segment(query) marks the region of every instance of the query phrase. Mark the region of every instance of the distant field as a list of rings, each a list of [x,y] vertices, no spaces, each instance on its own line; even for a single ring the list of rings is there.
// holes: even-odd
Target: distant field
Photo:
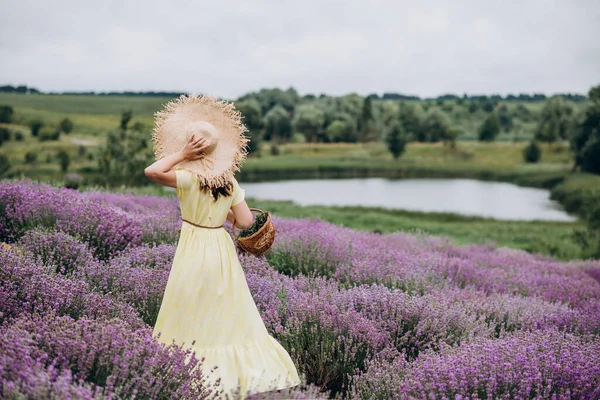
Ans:
[[[172,99],[167,97],[115,96],[59,95],[26,95],[6,93],[0,93],[0,104],[8,104],[18,109],[30,109],[45,110],[51,113],[66,114],[79,114],[102,115],[111,114],[118,117],[122,111],[126,109],[132,109],[135,114],[150,116],[164,104]]]
[[[121,113],[130,108],[133,112],[132,124],[140,122],[150,127],[153,123],[153,114],[171,99],[167,98],[107,96],[78,96],[56,95],[21,95],[5,93],[0,93],[0,105],[11,105],[15,110],[15,123],[22,125],[33,119],[40,119],[50,125],[57,125],[62,119],[67,117],[72,120],[75,126],[74,134],[93,136],[103,136],[106,131],[117,128],[119,124]]]
[[[444,105],[453,122],[460,124],[463,133],[454,152],[440,143],[410,143],[399,161],[394,161],[383,143],[351,144],[288,144],[280,146],[280,156],[270,155],[270,143],[263,144],[262,157],[249,159],[242,170],[241,178],[247,180],[365,176],[401,177],[406,176],[450,176],[519,181],[526,176],[525,183],[539,186],[539,181],[546,181],[569,171],[572,156],[566,143],[543,147],[542,163],[527,165],[522,160],[523,141],[531,136],[532,123],[521,124],[511,133],[502,133],[496,143],[484,144],[472,140],[482,115],[466,113],[457,106],[450,103]],[[22,142],[7,141],[0,149],[10,156],[13,175],[33,177],[50,181],[62,180],[63,176],[53,158],[58,150],[64,149],[71,155],[72,163],[69,170],[90,177],[98,161],[92,159],[97,147],[105,143],[106,132],[118,129],[121,113],[127,109],[133,110],[133,118],[130,124],[143,123],[149,135],[153,124],[153,114],[172,98],[167,97],[43,95],[24,95],[0,93],[0,105],[11,105],[15,110],[14,123],[10,125],[10,130],[22,132],[26,139]],[[54,127],[66,116],[74,122],[74,131],[69,135],[62,135],[59,142],[40,142],[29,135],[28,120],[39,119]],[[25,164],[24,157],[27,152],[35,152],[39,159],[33,164]],[[376,101],[381,112],[386,107],[396,107],[397,101]],[[523,103],[535,116],[543,103]],[[505,103],[510,108],[518,107],[519,103]]]

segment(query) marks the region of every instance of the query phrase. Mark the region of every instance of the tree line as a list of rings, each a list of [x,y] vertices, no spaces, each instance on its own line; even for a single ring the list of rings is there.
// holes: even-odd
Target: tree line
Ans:
[[[528,162],[539,161],[541,153],[538,142],[552,143],[568,140],[576,155],[573,168],[600,174],[600,168],[595,160],[600,160],[600,154],[595,125],[598,91],[597,87],[591,89],[582,107],[562,96],[553,96],[546,99],[541,108],[533,109],[523,103],[511,104],[499,101],[492,96],[480,96],[472,99],[458,98],[431,101],[401,100],[378,101],[375,97],[353,94],[337,97],[300,96],[294,89],[264,89],[246,94],[233,102],[241,112],[250,137],[249,152],[259,154],[261,143],[269,142],[272,154],[279,154],[278,145],[291,142],[321,142],[326,143],[345,142],[349,143],[379,141],[385,142],[394,158],[400,157],[409,142],[442,142],[455,149],[458,136],[469,133],[462,124],[465,119],[477,124],[476,138],[481,141],[492,142],[503,132],[510,132],[526,122],[533,131],[533,139],[524,150],[523,157]],[[61,133],[69,133],[73,128],[72,122],[66,117],[56,126],[50,126],[37,119],[28,121],[32,136],[41,140],[57,140]],[[118,134],[109,135],[110,140],[127,142],[131,132],[136,132],[133,148],[146,148],[143,138],[146,127],[134,125],[130,129],[131,111],[124,111]],[[14,112],[12,106],[0,105],[0,122],[10,123]]]
[[[527,94],[527,93],[501,95],[499,94],[493,94],[489,96],[483,95],[467,95],[466,93],[461,96],[456,94],[445,94],[435,97],[423,97],[391,92],[384,92],[381,96],[376,93],[366,96],[376,100],[433,100],[440,101],[461,99],[467,101],[484,101],[489,100],[493,101],[541,102],[546,100],[548,96],[542,93]],[[4,85],[0,87],[0,93],[44,94],[63,95],[87,95],[110,96],[130,96],[153,97],[177,97],[184,94],[189,94],[186,92],[154,91],[110,91],[106,92],[82,91],[44,92],[34,88],[23,85],[14,86],[12,85]],[[580,102],[585,101],[587,97],[583,94],[571,93],[558,93],[554,96],[559,96],[573,102]],[[303,97],[309,99],[318,97],[312,94],[308,94]],[[318,98],[331,97],[324,94],[320,94]]]
[[[185,92],[155,91],[110,91],[106,92],[86,91],[74,91],[52,92],[45,92],[23,85],[17,86],[5,85],[0,87],[0,93],[36,94],[63,95],[76,95],[95,96],[93,95],[102,96],[129,96],[136,97],[134,96],[145,97],[177,97],[183,94],[188,94]]]
[[[334,98],[329,97],[301,96],[291,87],[287,90],[273,89],[264,89],[241,96],[235,103],[242,114],[252,140],[250,152],[258,151],[258,143],[265,141],[273,142],[273,154],[277,153],[277,144],[292,142],[352,142],[385,141],[395,159],[400,156],[406,144],[413,141],[424,142],[444,142],[454,149],[458,136],[467,133],[460,123],[467,119],[477,122],[477,140],[491,142],[501,134],[513,131],[517,125],[529,124],[532,138],[528,148],[524,150],[524,159],[529,162],[539,161],[540,151],[538,142],[552,143],[569,140],[573,148],[581,153],[573,168],[581,167],[582,160],[590,157],[579,144],[588,139],[577,139],[586,118],[586,111],[595,104],[594,87],[585,99],[592,106],[578,105],[568,97],[557,95],[547,98],[542,104],[541,110],[534,110],[522,103],[516,104],[501,102],[494,96],[480,96],[469,99],[458,97],[444,100],[428,101],[399,100],[377,101],[374,96],[363,97],[353,94]]]

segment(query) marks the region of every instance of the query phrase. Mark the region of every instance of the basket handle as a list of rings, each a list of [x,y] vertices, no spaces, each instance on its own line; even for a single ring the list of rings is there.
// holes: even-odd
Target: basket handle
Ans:
[[[232,233],[235,238],[237,235],[235,231],[235,225],[236,221],[234,217],[234,220],[232,224]],[[258,211],[263,214],[266,212],[262,210],[257,208],[249,208],[251,212],[252,211]]]

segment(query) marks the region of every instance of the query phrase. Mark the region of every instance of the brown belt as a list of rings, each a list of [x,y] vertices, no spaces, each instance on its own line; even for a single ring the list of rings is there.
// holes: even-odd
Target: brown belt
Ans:
[[[185,219],[181,219],[185,222],[189,224],[200,228],[211,229],[218,229],[223,227],[223,225],[219,226],[205,226],[196,224]]]

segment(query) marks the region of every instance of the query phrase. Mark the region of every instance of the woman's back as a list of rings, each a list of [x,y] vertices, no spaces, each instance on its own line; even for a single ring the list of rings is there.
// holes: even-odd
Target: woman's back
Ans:
[[[212,196],[210,190],[201,190],[199,184],[197,177],[189,171],[185,170],[176,170],[177,184],[177,195],[180,201],[181,212],[183,219],[195,224],[203,226],[215,227],[223,225],[227,218],[228,213],[232,206],[244,200],[244,191],[239,185],[236,179],[233,180],[233,190],[231,196],[220,196],[215,201]]]

